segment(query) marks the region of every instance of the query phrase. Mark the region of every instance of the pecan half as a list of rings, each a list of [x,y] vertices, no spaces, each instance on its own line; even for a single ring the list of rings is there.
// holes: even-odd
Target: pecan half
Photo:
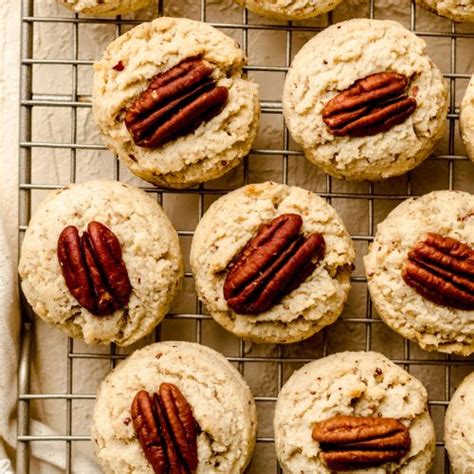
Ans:
[[[336,136],[368,136],[377,134],[388,130],[394,126],[402,123],[415,111],[417,104],[415,97],[409,97],[404,93],[408,85],[408,78],[401,74],[390,72],[385,72],[371,75],[363,79],[357,81],[351,86],[337,95],[326,104],[322,111],[323,121],[328,126],[330,133]]]
[[[161,383],[158,393],[154,393],[153,398],[145,391],[138,391],[132,403],[131,414],[137,437],[147,459],[153,468],[156,474],[187,474],[196,470],[198,465],[196,424],[191,408],[182,393],[175,385],[168,383]]]
[[[127,270],[122,258],[122,253],[120,244],[114,233],[101,223],[93,221],[89,223],[87,230],[80,237],[78,230],[75,226],[67,226],[60,234],[57,246],[57,255],[67,287],[79,304],[95,315],[108,315],[125,306],[128,302],[132,288],[128,276]]]
[[[389,462],[397,462],[408,452],[411,442],[408,429],[400,422],[392,418],[364,417],[336,415],[327,420],[315,424],[312,433],[312,438],[320,444],[321,451],[320,457],[330,470],[345,471],[374,467]]]
[[[229,266],[229,270],[224,283],[224,296],[230,308],[241,314],[258,314],[267,310],[289,293],[298,287],[314,270],[324,256],[325,250],[325,242],[323,236],[317,233],[312,234],[306,238],[299,233],[303,222],[301,217],[296,214],[283,214],[274,219],[268,224],[263,225],[257,233],[234,259]]]
[[[155,148],[171,140],[196,130],[203,122],[209,120],[221,112],[228,99],[228,91],[226,87],[217,86],[211,75],[214,69],[199,58],[188,58],[166,72],[157,75],[126,111],[124,122],[136,145],[147,148]]]
[[[408,260],[402,271],[402,277],[406,284],[413,288],[423,297],[437,304],[464,310],[474,310],[474,250],[470,247],[453,238],[445,237],[435,233],[429,233],[423,241],[418,242],[408,253]]]

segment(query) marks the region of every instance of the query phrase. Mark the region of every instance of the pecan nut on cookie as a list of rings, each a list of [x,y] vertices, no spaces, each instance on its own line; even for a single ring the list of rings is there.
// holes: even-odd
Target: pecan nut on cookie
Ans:
[[[243,187],[221,198],[210,207],[197,227],[193,240],[190,259],[198,295],[213,318],[226,329],[241,337],[258,342],[287,343],[298,341],[309,337],[337,319],[348,296],[354,252],[351,240],[340,218],[332,207],[312,192],[271,182]]]
[[[297,53],[286,78],[283,96],[283,112],[291,135],[302,147],[307,158],[332,176],[349,180],[380,180],[405,173],[419,164],[428,157],[443,133],[448,109],[448,88],[442,74],[425,53],[426,43],[396,22],[366,19],[355,19],[336,24],[324,30],[311,40]]]
[[[154,184],[166,187],[185,188],[220,176],[239,164],[249,151],[258,129],[259,113],[258,86],[242,75],[246,59],[243,52],[234,40],[207,24],[186,19],[164,17],[137,26],[111,43],[95,66],[93,97],[93,107],[95,118],[107,146],[138,176]]]

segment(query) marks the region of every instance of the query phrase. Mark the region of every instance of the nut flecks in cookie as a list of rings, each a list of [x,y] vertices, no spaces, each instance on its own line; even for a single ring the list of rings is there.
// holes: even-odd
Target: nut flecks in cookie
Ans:
[[[363,79],[357,81],[351,86],[337,95],[326,104],[322,111],[323,120],[329,129],[330,133],[336,136],[368,136],[377,134],[388,130],[394,126],[404,122],[415,110],[417,105],[416,99],[405,94],[408,84],[408,78],[404,75],[392,72],[384,72],[371,75]]]
[[[199,58],[187,58],[166,72],[158,74],[127,110],[124,121],[136,145],[146,148],[156,148],[180,136],[196,130],[202,123],[211,119],[222,111],[228,99],[228,91],[225,87],[217,86],[211,76],[214,69]]]
[[[127,270],[122,258],[122,252],[120,244],[114,233],[101,223],[93,221],[89,223],[87,230],[80,237],[78,230],[75,226],[67,226],[60,234],[57,246],[57,255],[67,287],[76,300],[85,308],[95,315],[108,315],[125,306],[128,302],[132,289]]]
[[[230,308],[240,314],[259,314],[269,309],[286,295],[298,287],[315,269],[325,253],[325,244],[324,237],[317,232],[305,238],[300,232],[303,222],[301,216],[294,214],[283,214],[274,219],[269,223],[261,227],[255,237],[251,239],[231,263],[224,285],[224,296]]]
[[[391,418],[350,416],[336,415],[327,420],[315,424],[312,433],[312,438],[320,444],[321,451],[320,457],[330,470],[347,471],[375,467],[388,462],[397,462],[408,452],[411,443],[409,431],[404,425],[397,420]]]
[[[138,391],[132,403],[131,412],[134,427],[140,444],[148,461],[156,474],[181,474],[195,471],[198,465],[196,423],[191,408],[183,394],[175,385],[168,383],[161,383],[159,393],[155,393],[152,398],[145,390]]]
[[[428,233],[427,237],[415,245],[408,253],[408,259],[402,271],[402,277],[406,284],[413,288],[426,299],[440,305],[467,310],[474,310],[474,249],[454,239],[434,233]]]

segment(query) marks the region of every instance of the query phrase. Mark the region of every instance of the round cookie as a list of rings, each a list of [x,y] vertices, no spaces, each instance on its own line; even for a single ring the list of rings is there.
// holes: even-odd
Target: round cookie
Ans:
[[[117,15],[132,12],[150,5],[151,0],[57,0],[61,3],[75,12],[90,15]]]
[[[436,191],[415,199],[408,199],[395,208],[377,228],[377,232],[368,254],[364,259],[370,294],[378,313],[387,325],[404,337],[418,343],[424,350],[468,355],[474,352],[474,310],[459,309],[430,301],[406,283],[402,274],[408,263],[408,253],[431,233],[454,239],[474,249],[474,196],[468,193],[456,191]]]
[[[142,191],[126,184],[113,181],[99,180],[67,186],[63,189],[52,192],[40,205],[30,222],[23,241],[19,268],[23,292],[36,314],[50,324],[62,330],[71,337],[82,338],[89,344],[114,342],[119,345],[129,345],[151,332],[167,313],[181,283],[184,271],[182,257],[177,234],[164,212],[155,200]],[[98,221],[115,234],[121,248],[122,256],[131,286],[131,292],[128,303],[107,315],[95,315],[79,303],[69,290],[58,259],[58,240],[66,226],[75,226],[81,235],[88,227],[88,223]]]
[[[400,422],[408,429],[411,440],[411,445],[407,454],[400,460],[399,464],[387,463],[380,466],[361,469],[353,472],[378,474],[395,472],[424,474],[428,472],[432,464],[435,450],[435,438],[434,427],[428,412],[427,393],[422,384],[415,378],[381,354],[373,352],[342,352],[308,363],[294,373],[285,384],[279,394],[276,406],[274,422],[275,444],[278,460],[285,473],[304,473],[321,474],[335,472],[331,470],[322,462],[321,453],[325,449],[312,438],[312,431],[315,424],[339,415],[349,416],[394,418]]]
[[[105,473],[121,474],[127,472],[150,474],[154,472],[144,455],[136,436],[131,418],[132,401],[138,391],[144,390],[152,394],[157,391],[161,383],[170,383],[178,387],[190,405],[198,427],[198,464],[197,473],[217,473],[234,474],[243,473],[251,458],[256,438],[256,408],[250,389],[240,374],[222,355],[207,347],[198,344],[185,342],[162,342],[153,344],[135,352],[106,377],[98,391],[92,424],[92,439],[95,452]]]
[[[468,85],[461,104],[460,115],[460,124],[461,136],[463,141],[469,158],[474,162],[474,75],[473,75]]]
[[[105,51],[102,59],[95,64],[93,95],[93,108],[96,121],[106,144],[136,175],[154,184],[166,187],[184,188],[219,177],[237,165],[248,153],[257,132],[259,121],[258,85],[243,76],[242,70],[246,60],[243,52],[234,40],[207,24],[187,19],[163,17],[137,26],[111,43]],[[181,133],[181,136],[167,135],[167,142],[154,141],[146,146],[138,137],[133,136],[126,124],[131,108],[159,74],[167,73],[192,58],[198,60],[213,73],[207,78],[215,83],[208,86],[227,93],[227,98],[222,110],[203,122],[194,130],[189,124],[192,120],[184,120],[178,115],[184,106],[178,104],[171,107],[169,100],[182,96],[188,89],[181,88],[179,95],[167,95],[157,108],[161,110],[168,106],[172,108],[145,130],[148,137],[153,135],[154,127],[166,127],[167,133]],[[202,100],[206,92],[190,89],[197,96],[186,100]],[[198,108],[198,114],[193,120],[207,116]],[[177,88],[178,79],[174,79],[170,86]],[[147,118],[152,109],[141,116]],[[177,94],[175,89],[170,94]]]
[[[418,4],[423,7],[434,13],[454,21],[461,22],[474,22],[474,3],[470,0],[417,0]]]
[[[282,20],[299,20],[314,17],[325,13],[334,9],[342,0],[262,0],[234,0],[241,6],[255,13],[272,18]]]
[[[378,180],[402,174],[413,168],[427,158],[444,131],[448,107],[448,86],[439,70],[425,53],[426,42],[395,22],[385,20],[353,19],[326,28],[303,46],[294,59],[286,78],[283,95],[283,112],[291,135],[302,147],[307,158],[332,176],[349,180]],[[346,97],[340,104],[344,107],[338,111],[327,103],[349,88],[362,88],[355,95],[358,99],[366,97],[369,102],[355,102]],[[376,82],[383,76],[387,76],[388,85],[397,84],[397,88],[380,99],[381,87],[375,88]],[[371,85],[361,86],[361,80],[371,81]],[[382,112],[377,112],[377,106],[381,106]],[[367,91],[375,91],[371,97]]]
[[[473,372],[465,378],[454,394],[450,402],[446,413],[445,424],[445,433],[444,438],[452,469],[455,474],[465,474],[471,472],[474,466],[474,372]]]
[[[190,260],[198,296],[214,319],[227,330],[246,339],[263,343],[291,343],[307,338],[336,320],[341,313],[350,288],[350,276],[355,255],[351,239],[335,210],[316,194],[299,188],[270,182],[245,186],[222,197],[212,204],[197,226],[191,247]],[[322,233],[325,243],[325,254],[314,270],[302,283],[269,309],[256,315],[239,314],[229,306],[224,295],[224,285],[228,266],[247,243],[262,227],[283,214],[299,214],[303,221],[301,231],[305,237],[313,233]]]

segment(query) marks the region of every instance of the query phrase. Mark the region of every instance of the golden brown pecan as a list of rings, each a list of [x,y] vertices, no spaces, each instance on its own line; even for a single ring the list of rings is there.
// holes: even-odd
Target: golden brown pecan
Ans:
[[[296,214],[283,214],[274,219],[268,224],[263,225],[257,233],[234,259],[229,266],[229,270],[224,283],[224,296],[230,308],[241,314],[258,314],[264,312],[301,284],[314,270],[324,256],[325,250],[325,242],[322,234],[314,233],[306,238],[299,233],[302,226],[302,218]]]
[[[474,250],[467,245],[462,243],[457,240],[434,233],[428,233],[426,238],[415,245],[408,254],[408,260],[402,271],[402,277],[406,284],[413,288],[425,298],[437,304],[454,308],[468,310],[474,310]]]
[[[336,415],[327,420],[315,424],[311,437],[320,444],[320,457],[330,470],[345,471],[374,467],[389,462],[398,462],[409,450],[411,441],[408,429],[396,419],[375,417],[363,417]]]
[[[122,258],[122,252],[120,244],[114,233],[101,223],[93,221],[89,223],[87,230],[80,237],[78,230],[75,226],[67,226],[60,234],[57,247],[57,255],[67,287],[71,293],[82,306],[95,315],[108,315],[125,306],[128,302],[132,288],[128,276],[127,270]]]
[[[140,444],[144,452],[145,456],[152,466],[156,474],[187,474],[195,471],[198,465],[196,424],[191,408],[182,393],[175,385],[168,383],[161,383],[158,393],[153,394],[153,401],[148,393],[143,390],[137,393],[132,403],[131,413],[134,426]]]
[[[394,126],[402,123],[415,111],[417,104],[415,97],[408,97],[404,93],[408,85],[408,78],[401,74],[390,72],[385,72],[371,75],[355,82],[352,86],[338,94],[326,104],[322,111],[323,120],[328,127],[331,134],[338,136],[368,136],[377,134],[388,130]]]
[[[202,122],[209,120],[221,112],[228,99],[228,89],[217,85],[211,76],[213,68],[199,58],[188,58],[164,73],[158,74],[127,110],[124,121],[136,145],[147,148],[155,148],[173,139],[196,130]]]

